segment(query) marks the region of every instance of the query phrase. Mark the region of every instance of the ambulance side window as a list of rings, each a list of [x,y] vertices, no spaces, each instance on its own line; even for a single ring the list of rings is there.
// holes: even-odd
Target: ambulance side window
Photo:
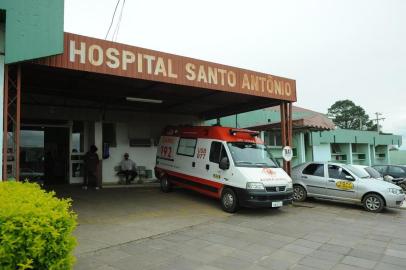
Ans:
[[[197,142],[197,140],[192,138],[180,138],[178,146],[177,153],[179,155],[189,156],[192,157],[195,155],[195,151]]]
[[[209,159],[209,161],[215,163],[219,164],[221,159],[224,157],[227,157],[227,154],[223,145],[221,142],[212,142],[211,145]]]

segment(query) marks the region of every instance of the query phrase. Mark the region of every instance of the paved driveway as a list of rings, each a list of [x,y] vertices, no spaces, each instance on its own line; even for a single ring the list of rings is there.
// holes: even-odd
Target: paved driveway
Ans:
[[[169,194],[162,194],[155,190],[138,191],[133,194],[144,193],[144,201],[137,208],[136,197],[128,202],[120,192],[110,191],[103,191],[111,194],[109,198],[102,199],[103,192],[98,193],[100,205],[93,205],[91,201],[77,208],[81,222],[78,229],[79,241],[78,258],[75,269],[126,269],[199,269],[203,270],[234,269],[386,269],[406,269],[406,210],[387,210],[379,214],[373,214],[363,211],[361,207],[328,202],[312,201],[278,210],[267,209],[243,210],[233,215],[226,214],[221,211],[216,201],[185,191],[179,190]],[[100,247],[83,248],[83,241],[99,241],[103,243]],[[118,230],[110,228],[111,221],[117,219]],[[92,227],[92,232],[87,235],[88,231],[82,227]],[[111,229],[102,229],[104,225]],[[127,191],[130,195],[135,191]],[[177,223],[178,217],[182,220]]]

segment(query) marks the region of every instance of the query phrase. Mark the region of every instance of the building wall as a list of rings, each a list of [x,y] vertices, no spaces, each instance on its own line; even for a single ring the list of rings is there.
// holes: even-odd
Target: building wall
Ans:
[[[314,145],[312,149],[313,153],[313,161],[330,161],[331,159],[331,157],[330,144],[321,144],[319,145]]]
[[[406,150],[400,150],[398,151],[390,151],[389,153],[391,164],[402,165],[406,165]]]
[[[131,159],[135,161],[138,166],[145,166],[147,170],[153,170],[155,163],[155,159],[157,147],[153,145],[149,147],[130,147],[130,138],[134,139],[149,138],[157,141],[163,129],[169,125],[190,125],[201,123],[197,117],[189,115],[177,115],[146,113],[140,113],[121,111],[106,111],[102,115],[100,111],[92,110],[69,108],[69,109],[59,107],[55,108],[42,106],[23,106],[23,118],[28,119],[43,119],[44,123],[52,119],[65,120],[86,121],[89,129],[89,135],[87,147],[94,142],[99,149],[99,156],[102,157],[102,144],[101,127],[103,122],[115,124],[116,136],[116,146],[109,148],[110,157],[106,159],[102,160],[102,169],[103,183],[117,183],[119,179],[116,175],[115,167],[118,166],[123,157],[124,153],[129,153]]]

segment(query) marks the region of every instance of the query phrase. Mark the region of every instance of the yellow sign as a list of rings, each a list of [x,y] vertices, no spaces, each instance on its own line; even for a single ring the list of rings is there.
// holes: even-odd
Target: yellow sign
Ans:
[[[352,182],[344,181],[337,181],[336,183],[336,187],[343,190],[350,190],[354,188],[354,186]]]

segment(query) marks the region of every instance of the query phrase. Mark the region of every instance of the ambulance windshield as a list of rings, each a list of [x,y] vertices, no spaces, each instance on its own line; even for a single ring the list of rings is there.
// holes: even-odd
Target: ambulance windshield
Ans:
[[[261,144],[242,142],[229,142],[227,144],[235,164],[238,167],[270,167],[272,168],[279,167],[277,161],[273,157],[266,146]]]

